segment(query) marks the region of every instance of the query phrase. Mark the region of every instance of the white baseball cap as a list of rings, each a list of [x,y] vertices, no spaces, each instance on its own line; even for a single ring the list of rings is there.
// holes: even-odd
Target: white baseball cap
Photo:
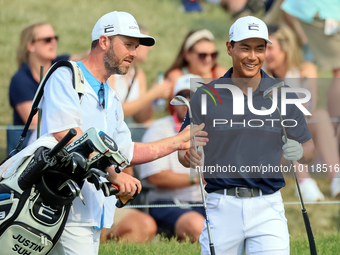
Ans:
[[[194,93],[197,88],[197,87],[202,86],[199,84],[198,83],[196,88],[193,83],[192,87],[190,84],[190,79],[196,79],[195,81],[203,82],[203,80],[200,76],[191,74],[187,74],[185,75],[184,75],[179,78],[178,79],[174,88],[174,93],[172,94],[176,95],[181,91],[186,90],[190,90]],[[197,80],[198,79],[200,80]]]
[[[101,35],[111,36],[118,35],[122,35],[137,38],[139,38],[140,44],[147,46],[151,46],[155,44],[155,39],[152,37],[141,33],[137,22],[134,17],[130,14],[126,12],[119,12],[115,11],[106,14],[99,19],[95,25],[92,31],[92,41],[99,39]]]
[[[229,33],[229,41],[233,41],[238,42],[246,39],[253,38],[260,38],[266,40],[269,44],[273,44],[272,43],[268,38],[268,29],[266,25],[261,19],[251,16],[245,16],[247,17],[242,17],[238,19],[234,22],[230,28]]]

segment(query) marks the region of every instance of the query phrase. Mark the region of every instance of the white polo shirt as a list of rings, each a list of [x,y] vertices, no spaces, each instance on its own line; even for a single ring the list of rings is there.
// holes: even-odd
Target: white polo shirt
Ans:
[[[178,199],[179,201],[194,202],[202,201],[201,191],[199,185],[194,185],[189,187],[173,190],[152,189],[148,194],[148,201],[153,202],[157,200],[171,200]],[[141,165],[140,172],[140,177],[145,178],[160,172],[163,170],[171,170],[176,173],[181,173],[190,174],[190,168],[183,167],[178,160],[177,151],[167,156],[161,158],[151,162]],[[155,122],[146,132],[143,137],[142,142],[151,142],[176,135],[177,133],[175,129],[175,123],[172,116],[168,116]]]
[[[131,139],[131,134],[127,126],[124,121],[124,115],[121,103],[113,89],[109,88],[108,95],[107,109],[103,109],[99,104],[98,96],[85,79],[85,91],[81,104],[78,95],[72,84],[72,71],[66,67],[59,67],[51,76],[47,82],[44,89],[44,95],[42,103],[42,115],[41,134],[50,133],[50,134],[66,130],[71,128],[80,127],[84,133],[89,128],[94,127],[104,132],[112,138],[118,145],[123,154],[127,156],[130,162],[133,156],[134,144]],[[70,212],[67,225],[80,226],[78,225],[100,227],[103,207],[104,203],[104,196],[102,192],[95,189],[94,185],[85,181],[84,185],[81,191],[84,197],[85,206],[78,197],[73,201],[74,213]],[[105,217],[108,219],[112,218],[111,222],[105,222],[104,225],[108,226],[112,225],[116,199],[114,196],[106,200],[105,211],[110,213],[113,217]]]

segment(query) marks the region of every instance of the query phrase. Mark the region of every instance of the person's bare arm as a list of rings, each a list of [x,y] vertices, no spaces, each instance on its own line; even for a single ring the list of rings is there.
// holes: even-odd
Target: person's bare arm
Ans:
[[[133,118],[136,123],[143,123],[152,118],[153,114],[152,101],[151,101],[134,114],[133,113]],[[145,74],[143,70],[139,68],[137,76],[139,88],[139,98],[143,98],[146,95],[147,91],[147,83]],[[124,106],[126,109],[126,105],[125,107],[124,104],[128,104],[128,102],[126,102],[123,104],[123,110],[125,113]],[[139,108],[135,109],[138,110],[138,109]]]
[[[284,20],[286,23],[295,33],[296,34],[300,44],[306,44],[308,43],[308,39],[299,22],[298,18],[295,17],[283,11],[284,15]],[[283,0],[279,0],[282,1],[283,3]]]
[[[308,80],[302,82],[307,82],[310,87],[311,91],[312,101],[312,113],[316,110],[317,106],[317,80],[316,78],[318,77],[317,72],[316,66],[311,62],[308,61],[303,63],[300,73],[300,77]]]
[[[177,69],[175,69],[171,71],[166,78],[170,83],[172,87],[173,90],[178,79],[179,78],[184,75],[182,71],[183,70]]]
[[[149,162],[157,159],[167,155],[177,150],[185,150],[190,148],[191,146],[190,140],[195,133],[196,138],[196,142],[197,146],[205,146],[208,141],[207,134],[207,132],[201,130],[205,127],[203,123],[200,126],[194,126],[190,133],[190,126],[186,127],[183,131],[176,135],[175,136],[147,143],[135,143],[134,152],[133,158],[130,165],[135,165]]]
[[[69,131],[70,130],[66,130],[62,131],[54,133],[53,134],[56,140],[60,141]],[[73,128],[77,131],[77,135],[71,139],[68,143],[69,144],[73,142],[76,138],[83,134],[83,132],[79,127],[75,127],[77,128]]]
[[[147,178],[148,182],[156,186],[160,189],[174,190],[183,188],[188,187],[194,184],[198,184],[200,179],[196,178],[194,183],[192,183],[189,174],[181,173],[176,173],[171,170],[163,170],[160,172],[152,175],[148,177]]]
[[[21,103],[20,103],[16,105],[16,110],[18,113],[23,122],[26,124],[27,121],[31,110],[32,102],[33,101],[26,101]],[[38,118],[38,114],[36,114],[32,119],[31,126],[37,126]]]
[[[162,84],[156,85],[154,86],[142,96],[141,95],[138,99],[128,102],[122,102],[122,105],[124,113],[124,118],[129,117],[134,115],[140,111],[142,109],[146,107],[151,107],[151,105],[152,101],[158,98],[168,98],[170,95],[172,91],[172,87],[168,85],[170,84],[166,81]],[[112,88],[115,89],[114,84],[114,76],[109,77],[109,83]],[[144,83],[146,88],[146,81],[144,73],[143,72],[142,77],[144,74],[144,79],[145,79]],[[140,118],[138,121],[140,123],[145,121],[146,120],[142,121]]]
[[[301,164],[306,164],[310,163],[313,159],[314,155],[314,144],[312,139],[310,139],[310,140],[302,144],[303,150],[303,156],[298,162]]]

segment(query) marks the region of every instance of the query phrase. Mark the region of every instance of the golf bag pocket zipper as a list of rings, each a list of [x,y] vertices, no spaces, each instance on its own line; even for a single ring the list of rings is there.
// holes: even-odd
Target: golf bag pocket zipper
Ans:
[[[0,226],[2,221],[6,220],[12,216],[15,212],[19,202],[19,199],[15,198],[14,199],[12,194],[7,194],[9,195],[8,198],[0,199]],[[3,195],[4,195],[5,194],[0,194]],[[3,197],[5,196],[1,196]]]
[[[51,249],[53,245],[52,241],[50,237],[44,233],[24,223],[20,222],[16,222],[8,228],[0,238],[0,247],[10,247],[6,250],[6,254],[10,255],[13,254],[23,254],[38,255],[45,254]]]

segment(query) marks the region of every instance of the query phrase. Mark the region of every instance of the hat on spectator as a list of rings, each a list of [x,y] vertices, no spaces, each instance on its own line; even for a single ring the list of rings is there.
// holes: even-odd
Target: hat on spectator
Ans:
[[[269,43],[269,44],[273,44],[272,43],[268,38],[268,29],[266,25],[261,19],[251,16],[245,16],[247,17],[242,17],[238,19],[234,22],[230,28],[229,33],[229,41],[239,42],[240,41],[251,38],[259,38],[263,39]]]
[[[98,40],[102,35],[110,36],[119,35],[127,36],[137,38],[139,38],[140,45],[151,46],[155,44],[155,39],[152,37],[141,33],[137,22],[134,17],[130,14],[126,12],[119,12],[115,11],[106,14],[99,19],[95,25],[92,31],[92,41]]]
[[[212,33],[208,30],[206,29],[202,29],[204,30],[199,30],[195,32],[188,37],[184,46],[184,50],[188,50],[191,47],[198,41],[205,38],[211,41],[212,41],[215,39]]]
[[[184,90],[190,90],[193,92],[195,92],[197,88],[201,86],[202,85],[197,82],[203,82],[203,80],[200,76],[191,74],[188,74],[184,75],[179,78],[178,79],[174,88],[174,93],[172,94],[176,95],[180,92]]]

